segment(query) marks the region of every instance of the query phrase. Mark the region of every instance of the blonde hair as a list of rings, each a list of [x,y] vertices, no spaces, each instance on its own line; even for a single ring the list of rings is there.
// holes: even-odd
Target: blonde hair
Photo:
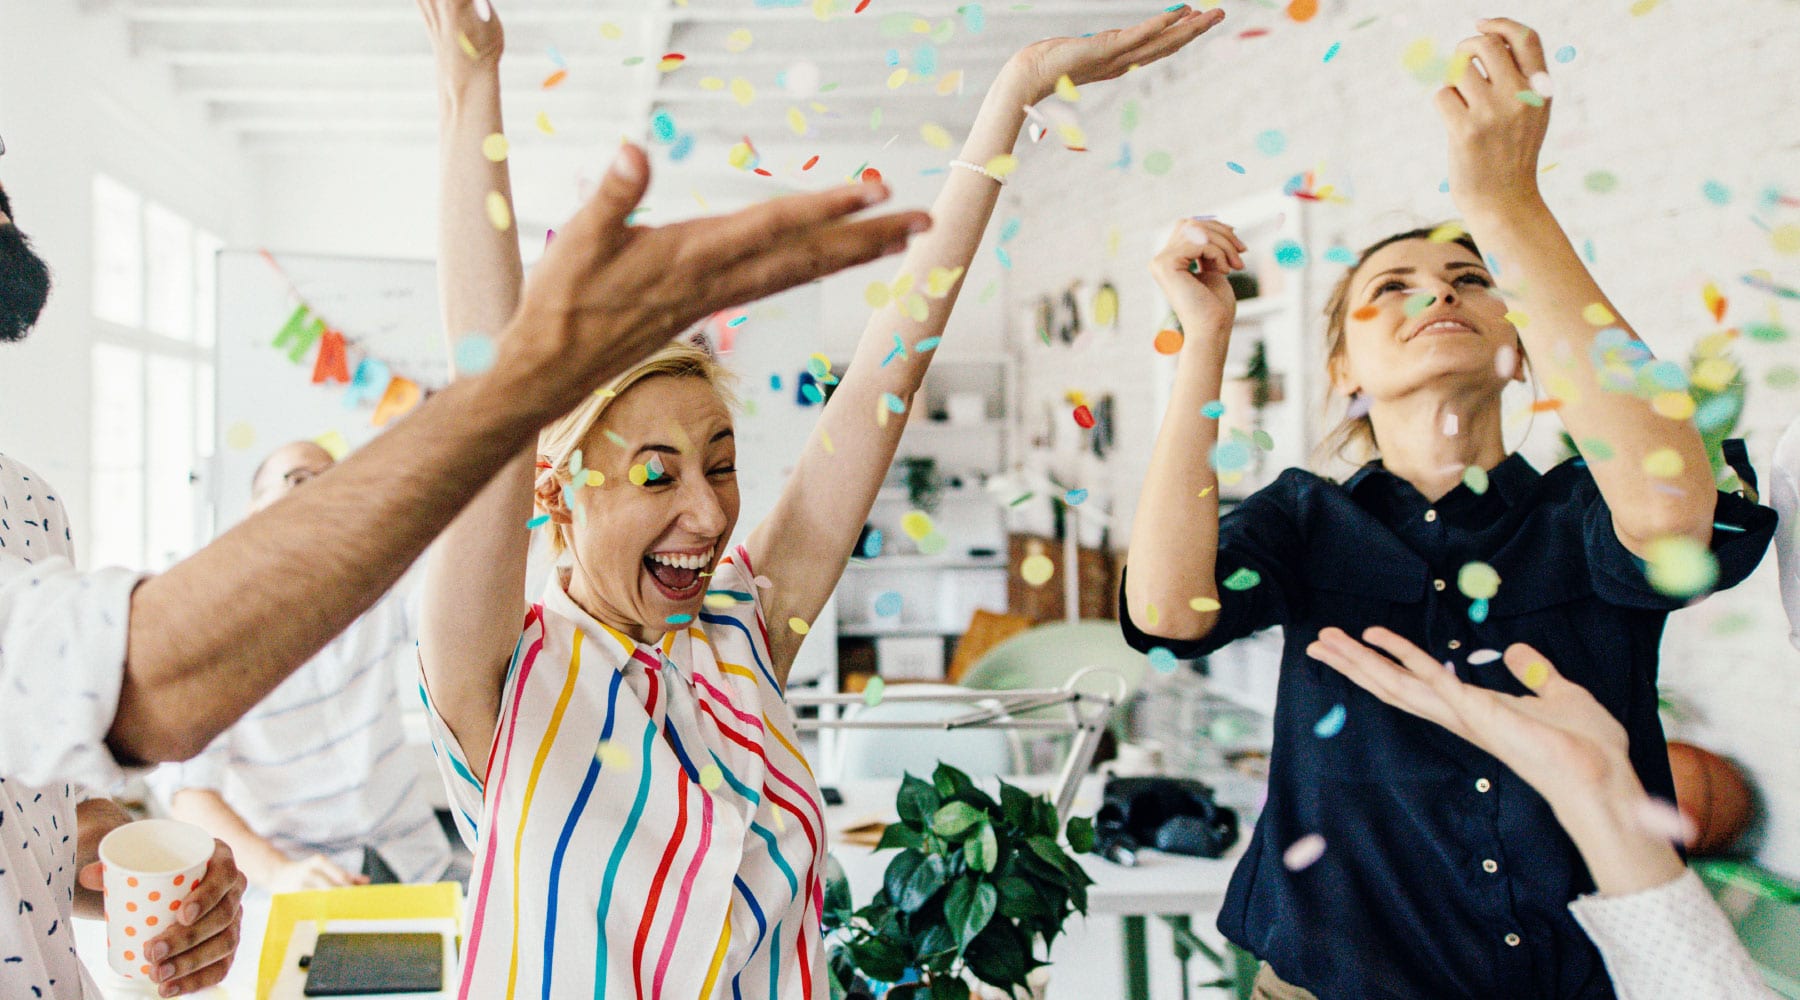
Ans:
[[[1430,239],[1439,227],[1422,227],[1390,235],[1364,248],[1357,256],[1355,263],[1348,267],[1331,292],[1324,311],[1326,322],[1325,335],[1327,386],[1324,404],[1327,411],[1333,409],[1329,376],[1332,366],[1339,363],[1347,351],[1347,325],[1352,279],[1363,264],[1378,251],[1395,243],[1413,239]],[[1315,465],[1324,465],[1336,459],[1358,467],[1380,455],[1372,420],[1366,410],[1352,417],[1348,412],[1355,400],[1345,403],[1345,414],[1334,428],[1323,437],[1312,456]],[[1451,240],[1482,260],[1481,252],[1471,237],[1464,233]]]
[[[570,461],[594,430],[607,407],[632,387],[645,380],[659,376],[702,379],[711,387],[728,411],[736,411],[735,377],[704,346],[688,341],[674,341],[603,387],[562,417],[544,428],[539,434],[535,504],[539,512],[550,513],[549,503],[574,479]],[[550,543],[553,556],[560,557],[570,546],[569,525],[553,521]]]

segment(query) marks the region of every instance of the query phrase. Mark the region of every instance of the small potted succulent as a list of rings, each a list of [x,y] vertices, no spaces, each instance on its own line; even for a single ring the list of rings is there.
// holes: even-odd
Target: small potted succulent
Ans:
[[[975,786],[965,773],[940,763],[929,782],[908,774],[897,795],[898,822],[886,828],[876,850],[899,849],[886,869],[883,884],[868,904],[853,910],[847,881],[831,878],[825,897],[824,918],[834,996],[873,993],[872,984],[886,984],[887,1000],[968,1000],[974,984],[997,988],[1002,996],[1029,995],[1044,955],[1072,913],[1086,913],[1089,877],[1058,840],[1059,820],[1053,803],[1002,782],[998,801]],[[1073,818],[1066,825],[1067,846],[1076,853],[1092,852],[1096,837],[1091,819]]]

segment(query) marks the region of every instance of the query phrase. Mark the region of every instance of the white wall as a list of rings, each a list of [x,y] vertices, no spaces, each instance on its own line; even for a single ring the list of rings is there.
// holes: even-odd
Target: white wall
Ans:
[[[1090,87],[1081,104],[1092,153],[1032,149],[1009,194],[1023,220],[1007,290],[1008,318],[1075,279],[1112,279],[1121,291],[1120,338],[1083,354],[1037,347],[1025,354],[1027,392],[1058,397],[1065,387],[1118,395],[1120,452],[1107,467],[1089,470],[1114,486],[1123,522],[1135,500],[1154,430],[1146,384],[1159,317],[1145,265],[1153,236],[1178,218],[1273,188],[1309,168],[1350,196],[1349,204],[1316,206],[1310,251],[1315,259],[1338,241],[1353,248],[1390,231],[1453,216],[1451,200],[1438,191],[1446,156],[1430,90],[1401,68],[1402,48],[1425,35],[1447,50],[1494,6],[1429,0],[1370,5],[1327,1],[1315,22],[1296,26],[1273,12],[1234,2],[1224,26],[1177,59],[1106,90]],[[1800,146],[1793,129],[1791,54],[1800,40],[1800,7],[1783,0],[1734,0],[1729,18],[1715,5],[1664,4],[1641,18],[1627,15],[1626,4],[1515,0],[1506,11],[1541,29],[1551,50],[1574,45],[1575,60],[1552,66],[1557,95],[1542,187],[1576,242],[1594,241],[1598,279],[1659,354],[1683,359],[1695,340],[1717,328],[1702,308],[1701,285],[1710,278],[1730,297],[1729,324],[1782,317],[1793,330],[1800,311],[1741,283],[1738,276],[1762,267],[1787,286],[1800,283],[1800,258],[1777,254],[1764,227],[1800,222],[1796,207],[1760,208],[1758,194],[1800,177]],[[1800,874],[1800,656],[1788,646],[1773,583],[1773,554],[1751,582],[1674,617],[1664,651],[1665,690],[1693,711],[1681,733],[1735,757],[1749,769],[1768,810],[1768,827],[1755,841],[1765,864]],[[1763,379],[1769,365],[1795,360],[1793,343],[1740,347],[1753,382],[1743,432],[1758,462],[1766,462],[1782,426],[1800,410],[1800,393],[1770,389]],[[1272,157],[1259,152],[1254,139],[1269,128],[1284,132],[1287,151]],[[1617,175],[1617,189],[1602,195],[1585,189],[1585,176],[1600,169]],[[1161,177],[1142,170],[1146,153],[1171,153],[1174,167]],[[1721,208],[1701,197],[1708,179],[1728,185],[1733,199]],[[1120,120],[1128,98],[1139,103],[1141,123],[1127,136]],[[1128,172],[1111,168],[1127,141],[1137,161]],[[1273,29],[1263,38],[1236,37],[1253,26]],[[1342,48],[1329,65],[1321,58],[1335,41]],[[1228,159],[1247,168],[1242,177],[1226,169]]]
[[[56,289],[38,327],[24,343],[0,347],[0,449],[35,468],[58,487],[73,524],[79,555],[89,520],[92,185],[95,172],[105,172],[229,241],[245,235],[246,166],[232,141],[207,125],[196,108],[178,102],[163,71],[131,60],[121,24],[115,18],[80,15],[71,0],[5,0],[0,7],[0,134],[8,144],[0,172],[24,231],[53,269]]]

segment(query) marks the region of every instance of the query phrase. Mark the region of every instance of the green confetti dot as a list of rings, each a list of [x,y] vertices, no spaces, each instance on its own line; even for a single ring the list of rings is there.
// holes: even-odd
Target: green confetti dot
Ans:
[[[1273,451],[1275,444],[1273,437],[1267,431],[1258,429],[1253,435],[1253,440],[1257,448],[1263,451],[1268,452]]]
[[[1591,462],[1607,461],[1614,457],[1615,452],[1605,441],[1595,438],[1590,438],[1582,441],[1580,449],[1585,458]]]
[[[1472,492],[1478,495],[1483,495],[1489,489],[1489,474],[1479,466],[1469,466],[1465,470],[1462,480],[1464,485]]]
[[[1543,107],[1545,103],[1544,97],[1536,91],[1531,89],[1526,89],[1519,92],[1515,95],[1519,101],[1533,107]]]
[[[1415,317],[1436,302],[1436,297],[1429,293],[1420,292],[1408,297],[1404,303],[1404,312],[1407,317]]]
[[[1793,389],[1796,385],[1800,385],[1800,370],[1790,365],[1778,365],[1771,368],[1765,376],[1769,387],[1781,390]]]
[[[885,690],[885,682],[883,678],[878,676],[870,678],[863,691],[863,699],[865,706],[874,707],[880,704],[884,696]]]
[[[1161,176],[1169,172],[1173,164],[1173,157],[1165,151],[1155,151],[1146,155],[1143,161],[1144,170],[1151,175]]]
[[[1488,564],[1481,562],[1471,562],[1464,565],[1458,573],[1457,584],[1459,591],[1472,600],[1489,600],[1497,594],[1501,581],[1498,573]]]
[[[1260,574],[1248,568],[1238,568],[1222,582],[1222,586],[1229,590],[1236,592],[1246,591],[1260,584],[1261,580]]]
[[[1584,185],[1588,191],[1599,194],[1609,193],[1617,187],[1618,179],[1613,173],[1606,171],[1596,171],[1588,173],[1584,179]]]
[[[1767,322],[1753,322],[1745,325],[1743,331],[1746,336],[1754,340],[1767,343],[1778,343],[1787,339],[1788,335],[1787,330],[1778,324]]]

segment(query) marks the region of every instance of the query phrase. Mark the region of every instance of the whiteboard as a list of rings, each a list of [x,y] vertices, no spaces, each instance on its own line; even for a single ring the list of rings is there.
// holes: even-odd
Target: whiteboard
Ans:
[[[273,254],[279,271],[258,251],[227,250],[218,256],[215,441],[211,495],[220,531],[245,516],[253,471],[274,448],[295,440],[311,440],[336,430],[354,450],[381,431],[371,424],[372,403],[346,405],[347,386],[333,382],[311,383],[316,345],[296,364],[273,341],[302,298],[319,316],[427,390],[444,387],[449,374],[434,265],[431,261],[286,254]],[[352,350],[348,365],[354,370],[359,355]]]

